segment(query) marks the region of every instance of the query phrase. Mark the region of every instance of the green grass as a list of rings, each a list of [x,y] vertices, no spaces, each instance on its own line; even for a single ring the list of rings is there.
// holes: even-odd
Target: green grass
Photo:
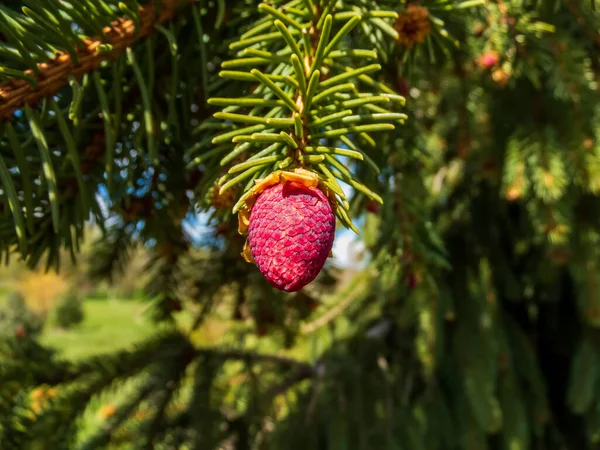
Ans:
[[[65,330],[54,328],[52,323],[47,323],[41,338],[41,343],[60,351],[60,355],[72,360],[115,351],[121,349],[129,348],[135,343],[147,338],[155,332],[157,326],[151,323],[144,311],[149,304],[137,301],[111,300],[89,300],[84,302],[85,317],[83,322],[73,329]]]

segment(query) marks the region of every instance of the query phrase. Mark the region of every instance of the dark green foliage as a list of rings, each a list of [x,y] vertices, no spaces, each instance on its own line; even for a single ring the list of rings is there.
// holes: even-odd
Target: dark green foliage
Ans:
[[[84,311],[81,297],[75,292],[71,291],[62,297],[57,304],[53,313],[54,319],[54,323],[59,327],[65,329],[71,328],[81,323],[84,319]]]

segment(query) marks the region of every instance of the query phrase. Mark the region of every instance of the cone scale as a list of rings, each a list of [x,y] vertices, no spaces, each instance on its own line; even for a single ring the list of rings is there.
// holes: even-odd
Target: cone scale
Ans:
[[[258,196],[251,210],[248,227],[248,242],[254,262],[267,281],[276,288],[286,292],[298,291],[314,280],[322,269],[332,249],[335,232],[335,216],[332,206],[324,193],[319,188],[313,188],[297,182],[282,182],[268,188]]]

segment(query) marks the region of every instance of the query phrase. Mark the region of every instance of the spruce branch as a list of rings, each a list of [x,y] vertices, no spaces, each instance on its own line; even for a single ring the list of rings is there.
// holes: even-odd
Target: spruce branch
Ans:
[[[315,368],[311,366],[300,365],[299,367],[294,370],[291,374],[280,383],[273,385],[266,391],[261,399],[261,403],[265,405],[270,405],[276,397],[283,394],[301,382],[307,379],[314,378],[317,372]]]
[[[153,2],[141,5],[136,18],[120,17],[101,30],[102,36],[94,36],[83,40],[83,46],[73,48],[71,51],[59,50],[51,60],[37,63],[35,69],[29,69],[22,72],[14,70],[15,73],[9,73],[6,68],[0,68],[0,74],[12,75],[16,78],[0,84],[0,121],[9,120],[15,110],[34,105],[42,99],[51,96],[64,86],[88,73],[97,69],[103,61],[114,60],[125,50],[154,32],[157,26],[168,22],[174,18],[181,7],[187,4],[192,4],[197,0],[161,0],[159,7]],[[20,80],[16,75],[21,72]]]
[[[218,348],[208,348],[207,347],[198,349],[198,354],[216,358],[223,360],[233,360],[257,363],[273,364],[289,368],[294,368],[300,371],[313,373],[315,369],[313,365],[291,358],[270,354],[254,352],[242,350],[233,350],[235,349],[226,350]]]
[[[270,387],[257,399],[257,403],[248,409],[246,413],[237,417],[228,420],[229,430],[233,432],[237,431],[238,445],[242,437],[240,430],[246,430],[258,418],[262,418],[258,428],[262,431],[265,425],[265,417],[263,411],[271,406],[276,398],[281,395],[285,395],[288,391],[307,379],[314,379],[317,375],[317,370],[312,367],[299,366],[280,382],[275,384]]]
[[[385,10],[367,12],[350,9],[341,21],[338,15],[347,5],[336,6],[337,21],[332,13],[335,2],[321,1],[311,5],[291,2],[275,7],[263,2],[257,9],[267,15],[267,21],[259,20],[255,27],[229,46],[237,58],[223,63],[220,75],[224,79],[259,83],[246,98],[213,98],[208,103],[227,107],[214,118],[251,126],[216,135],[212,144],[238,144],[223,157],[219,151],[222,166],[242,144],[251,156],[233,168],[219,179],[221,193],[243,182],[248,184],[232,211],[246,213],[252,201],[252,189],[255,183],[279,170],[303,169],[313,172],[335,203],[337,217],[349,228],[357,231],[350,218],[350,205],[339,183],[344,182],[374,201],[381,204],[382,198],[356,179],[351,167],[347,168],[339,157],[349,157],[373,165],[364,152],[354,145],[355,140],[372,147],[376,144],[370,133],[394,130],[407,116],[374,104],[385,102],[390,106],[403,105],[404,99],[383,84],[367,76],[380,70],[380,64],[360,65],[362,61],[376,59],[379,55],[374,51],[348,48],[355,29],[361,30],[360,25],[370,21],[395,18],[397,13]],[[352,149],[339,148],[348,145],[342,140],[351,135]],[[363,83],[375,92],[360,92]]]

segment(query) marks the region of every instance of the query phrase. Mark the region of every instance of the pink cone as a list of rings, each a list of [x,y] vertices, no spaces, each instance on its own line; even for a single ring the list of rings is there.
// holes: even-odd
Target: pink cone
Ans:
[[[335,230],[335,215],[327,198],[323,192],[295,182],[287,182],[275,185],[264,191],[258,198],[252,208],[248,228],[250,249],[256,265],[268,282],[278,289],[288,292],[298,291],[315,279],[323,267],[333,246]]]

